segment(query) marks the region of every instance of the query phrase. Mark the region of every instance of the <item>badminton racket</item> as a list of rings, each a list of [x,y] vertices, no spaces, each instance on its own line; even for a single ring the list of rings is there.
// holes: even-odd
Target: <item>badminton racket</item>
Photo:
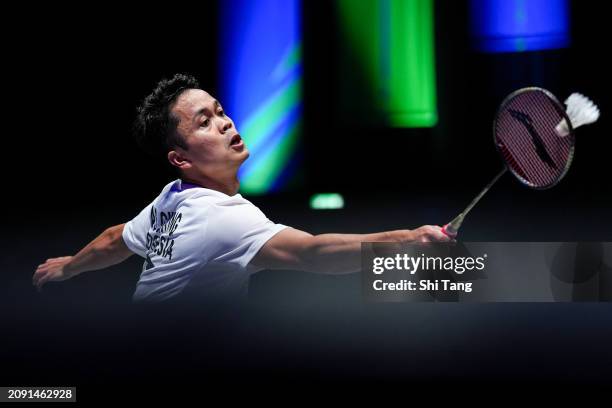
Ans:
[[[553,94],[542,88],[530,87],[517,90],[504,99],[497,112],[493,124],[493,136],[495,145],[505,164],[503,170],[497,174],[460,214],[442,228],[443,233],[451,237],[456,237],[465,217],[490,189],[506,172],[510,171],[521,184],[534,189],[548,189],[559,183],[568,172],[574,155],[575,145],[574,128],[596,121],[599,116],[599,109],[587,98],[574,92],[566,101],[566,106],[562,105]]]

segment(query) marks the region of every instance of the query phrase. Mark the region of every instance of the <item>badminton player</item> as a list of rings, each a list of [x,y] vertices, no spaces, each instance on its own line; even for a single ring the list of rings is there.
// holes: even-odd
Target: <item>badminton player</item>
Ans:
[[[225,113],[220,102],[201,89],[194,77],[178,74],[169,80],[162,80],[139,108],[134,129],[140,145],[151,154],[161,156],[177,170],[179,178],[166,185],[158,196],[133,219],[127,223],[110,227],[75,255],[49,259],[38,267],[33,277],[33,283],[39,290],[48,282],[65,280],[87,271],[102,269],[121,262],[135,253],[145,259],[133,297],[134,301],[161,301],[189,294],[223,299],[246,295],[250,275],[262,269],[286,269],[328,273],[348,273],[360,270],[360,242],[425,242],[450,240],[438,226],[425,226],[412,230],[399,230],[368,234],[330,234],[314,235],[270,221],[257,207],[237,193],[239,188],[238,169],[249,156],[249,152],[233,122]]]

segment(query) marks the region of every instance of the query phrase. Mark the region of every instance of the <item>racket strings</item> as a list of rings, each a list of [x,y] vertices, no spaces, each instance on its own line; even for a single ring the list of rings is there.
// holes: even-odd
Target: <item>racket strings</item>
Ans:
[[[532,90],[527,92],[520,93],[511,98],[500,111],[495,122],[495,128],[496,142],[501,154],[508,166],[522,182],[532,187],[545,188],[552,186],[562,178],[571,162],[573,154],[574,141],[573,134],[562,138],[555,130],[557,126],[565,117],[561,107],[545,92]]]

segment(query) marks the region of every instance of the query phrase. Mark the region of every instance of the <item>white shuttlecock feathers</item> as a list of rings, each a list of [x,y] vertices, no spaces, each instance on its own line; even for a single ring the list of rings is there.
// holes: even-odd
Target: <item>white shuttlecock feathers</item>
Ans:
[[[566,112],[571,122],[573,128],[575,129],[581,126],[595,122],[599,118],[600,114],[598,107],[588,98],[579,93],[573,93],[566,99],[565,103],[567,108]],[[569,135],[569,128],[565,120],[563,120],[557,125],[556,129],[557,133],[562,137]]]

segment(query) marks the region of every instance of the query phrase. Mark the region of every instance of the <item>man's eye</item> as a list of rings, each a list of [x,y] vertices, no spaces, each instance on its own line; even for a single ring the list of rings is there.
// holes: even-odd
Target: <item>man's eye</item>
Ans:
[[[201,126],[206,127],[209,125],[210,121],[210,119],[205,119],[207,120],[203,121]]]
[[[225,116],[225,114],[224,110],[220,110],[219,113],[220,116]]]

